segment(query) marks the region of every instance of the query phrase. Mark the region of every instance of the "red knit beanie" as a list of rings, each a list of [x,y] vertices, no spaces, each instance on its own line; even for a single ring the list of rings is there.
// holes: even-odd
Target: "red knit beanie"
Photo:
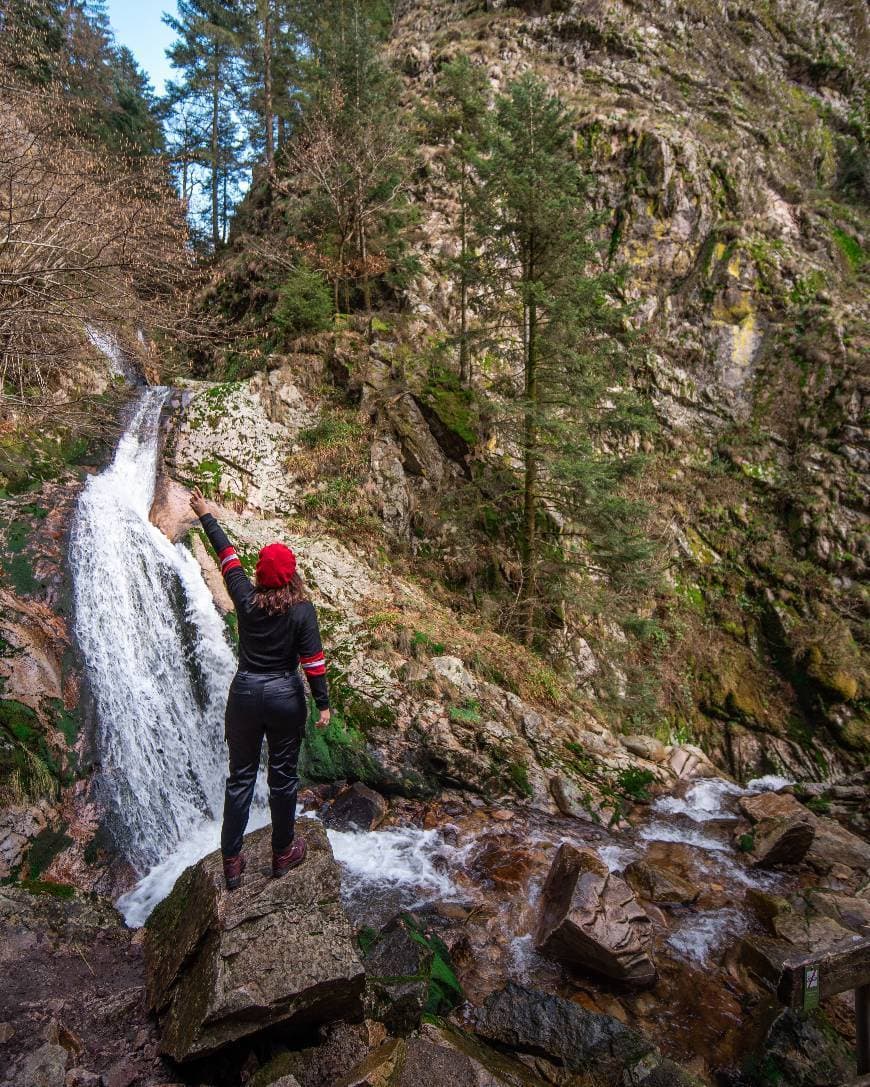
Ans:
[[[292,550],[283,544],[277,542],[266,546],[260,551],[258,561],[255,569],[256,583],[259,588],[278,588],[288,584],[294,576],[296,569],[296,558]]]

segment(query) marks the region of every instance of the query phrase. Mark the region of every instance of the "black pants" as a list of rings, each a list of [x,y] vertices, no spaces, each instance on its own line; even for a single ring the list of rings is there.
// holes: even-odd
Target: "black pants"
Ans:
[[[225,733],[229,749],[229,774],[227,778],[221,842],[223,856],[235,856],[240,852],[255,786],[264,734],[268,743],[268,778],[272,824],[272,844],[275,851],[284,850],[293,839],[298,780],[297,771],[299,752],[307,714],[305,694],[301,679],[297,673],[256,673],[239,671],[235,676],[230,687],[225,716]]]

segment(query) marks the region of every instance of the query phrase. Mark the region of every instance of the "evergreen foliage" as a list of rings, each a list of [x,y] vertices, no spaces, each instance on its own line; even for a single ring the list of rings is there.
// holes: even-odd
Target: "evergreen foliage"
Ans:
[[[529,643],[547,613],[557,614],[568,590],[566,576],[574,566],[622,580],[629,579],[650,552],[642,532],[643,511],[621,493],[620,484],[641,462],[624,448],[632,435],[650,426],[646,413],[626,384],[633,354],[626,307],[620,302],[621,274],[608,267],[602,244],[602,218],[589,207],[587,182],[576,153],[570,112],[540,79],[528,74],[511,84],[495,103],[489,154],[479,162],[481,182],[474,204],[475,228],[486,260],[481,273],[481,308],[486,316],[488,345],[522,375],[522,386],[505,403],[500,422],[509,446],[517,451],[522,474],[522,519],[519,527],[521,632]]]
[[[457,332],[460,380],[467,386],[471,383],[471,347],[469,331],[469,292],[475,280],[477,261],[472,235],[472,204],[479,195],[479,178],[476,168],[486,150],[488,137],[487,80],[482,68],[473,64],[465,55],[459,55],[441,69],[433,108],[425,116],[429,133],[435,140],[448,144],[447,178],[457,186],[458,214],[454,228],[459,240],[459,253],[455,258],[447,260],[445,271],[453,276],[459,303],[459,328]]]
[[[331,323],[333,314],[332,295],[322,275],[301,263],[289,275],[280,289],[274,312],[274,320],[285,339],[301,333],[318,331],[328,328]]]
[[[17,84],[44,89],[53,88],[62,93],[67,107],[57,121],[70,126],[77,135],[114,153],[148,155],[164,148],[159,108],[150,85],[129,50],[115,44],[103,0],[8,0],[0,10],[0,61]]]

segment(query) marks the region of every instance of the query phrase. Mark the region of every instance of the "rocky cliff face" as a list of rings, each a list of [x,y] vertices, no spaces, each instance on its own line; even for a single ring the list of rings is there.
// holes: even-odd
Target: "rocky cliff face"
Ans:
[[[823,751],[818,767],[866,757],[868,733],[862,706],[868,676],[859,654],[860,579],[867,565],[866,408],[866,232],[867,162],[863,144],[867,13],[850,3],[691,4],[547,2],[421,2],[401,4],[390,48],[411,102],[426,101],[442,63],[463,52],[484,68],[495,91],[531,67],[576,111],[578,144],[588,152],[596,204],[608,212],[611,259],[628,265],[637,321],[654,344],[645,380],[663,427],[644,486],[668,549],[672,598],[650,601],[648,616],[665,628],[655,652],[620,649],[619,639],[577,614],[570,635],[584,637],[624,689],[640,663],[659,674],[659,691],[637,715],[701,737],[722,765],[736,772],[808,764]],[[422,217],[417,244],[425,269],[411,292],[411,305],[428,329],[445,327],[456,314],[438,262],[455,237],[456,207],[437,148],[430,148],[415,192]]]

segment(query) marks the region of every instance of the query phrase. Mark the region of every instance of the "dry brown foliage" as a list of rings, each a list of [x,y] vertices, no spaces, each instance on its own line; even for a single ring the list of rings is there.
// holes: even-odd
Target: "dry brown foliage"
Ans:
[[[61,89],[21,88],[0,67],[0,402],[5,412],[29,412],[54,394],[75,389],[77,364],[94,353],[87,336],[87,325],[110,329],[146,327],[150,330],[176,327],[175,295],[185,287],[186,272],[191,266],[183,208],[169,186],[164,163],[158,159],[110,156],[83,144],[74,134],[69,105]]]

